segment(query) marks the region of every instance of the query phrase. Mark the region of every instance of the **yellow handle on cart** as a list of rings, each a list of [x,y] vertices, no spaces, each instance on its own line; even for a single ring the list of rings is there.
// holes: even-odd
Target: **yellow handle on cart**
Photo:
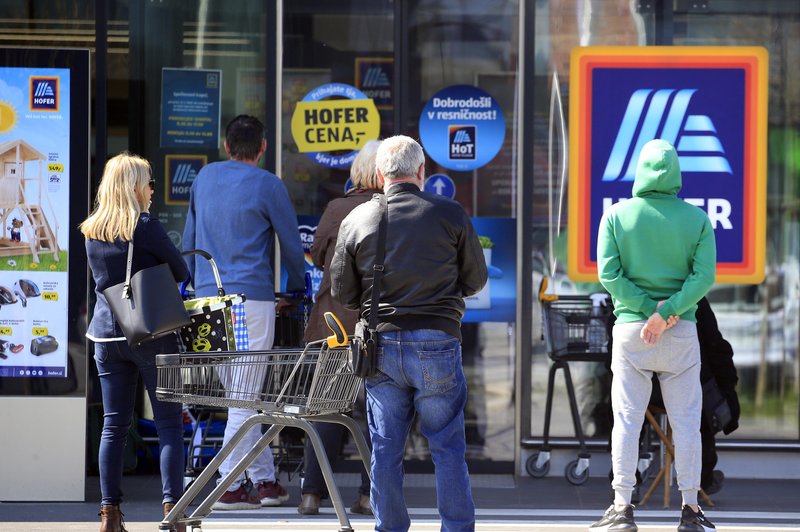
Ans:
[[[324,318],[327,326],[334,334],[328,337],[327,340],[328,347],[340,347],[347,346],[349,342],[348,337],[339,319],[331,312],[324,312]]]
[[[558,295],[544,294],[548,286],[548,277],[544,276],[541,281],[538,294],[540,302],[547,302],[554,301],[558,300]]]

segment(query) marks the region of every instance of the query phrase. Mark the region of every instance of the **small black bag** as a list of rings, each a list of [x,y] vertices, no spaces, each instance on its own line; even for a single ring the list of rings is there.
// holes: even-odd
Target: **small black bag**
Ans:
[[[377,357],[376,352],[377,348],[376,335],[363,320],[359,320],[356,325],[355,329],[355,333],[351,339],[351,346],[352,366],[354,374],[362,378],[373,376],[377,368]]]
[[[715,434],[723,430],[732,420],[732,415],[729,404],[721,392],[715,379],[713,377],[703,384],[703,414]]]
[[[120,326],[129,345],[133,346],[165,336],[191,323],[172,272],[168,264],[162,264],[141,270],[131,276],[133,244],[129,242],[126,276],[126,281],[107,288],[103,291],[116,321]]]
[[[378,229],[375,259],[373,266],[373,281],[371,294],[369,318],[367,322],[363,318],[357,321],[351,345],[351,352],[353,372],[361,378],[367,378],[373,376],[378,369],[377,364],[377,346],[378,342],[377,325],[377,318],[379,306],[380,286],[384,268],[386,229],[388,214],[388,208],[386,196],[381,194],[380,199],[382,213]]]

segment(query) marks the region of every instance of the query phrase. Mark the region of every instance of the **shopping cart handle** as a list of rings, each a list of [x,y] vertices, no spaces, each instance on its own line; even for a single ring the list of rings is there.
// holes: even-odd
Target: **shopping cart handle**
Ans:
[[[328,337],[327,340],[328,347],[341,347],[349,344],[348,337],[340,321],[333,313],[328,311],[324,313],[324,318],[327,326],[334,334]]]

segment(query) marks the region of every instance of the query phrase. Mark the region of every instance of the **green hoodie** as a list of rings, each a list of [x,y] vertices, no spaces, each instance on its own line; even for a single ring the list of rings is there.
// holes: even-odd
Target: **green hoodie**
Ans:
[[[599,226],[597,253],[599,280],[612,297],[618,323],[647,320],[656,310],[658,301],[666,301],[657,311],[665,320],[671,315],[679,315],[681,319],[695,322],[696,303],[703,297],[714,283],[716,260],[716,247],[714,233],[709,219],[705,212],[677,197],[682,183],[677,154],[673,146],[664,140],[657,139],[647,143],[641,151],[633,185],[633,197],[614,205],[605,212]]]

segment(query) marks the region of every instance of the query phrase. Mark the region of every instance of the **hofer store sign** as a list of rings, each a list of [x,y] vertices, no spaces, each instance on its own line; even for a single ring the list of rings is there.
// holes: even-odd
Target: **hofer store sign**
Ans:
[[[643,145],[656,137],[672,142],[678,152],[683,184],[679,197],[707,211],[715,232],[717,247],[717,282],[757,284],[763,280],[765,267],[766,187],[767,50],[756,47],[579,47],[571,52],[570,107],[569,252],[568,275],[576,281],[597,281],[596,248],[598,226],[604,210],[616,202],[630,197],[638,155]]]

